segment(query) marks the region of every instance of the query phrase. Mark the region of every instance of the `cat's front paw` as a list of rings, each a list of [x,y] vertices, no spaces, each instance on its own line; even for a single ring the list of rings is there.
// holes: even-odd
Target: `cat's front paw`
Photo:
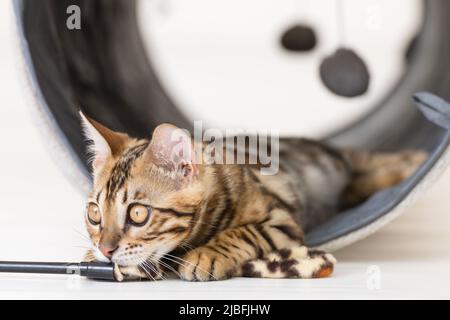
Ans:
[[[115,279],[119,282],[131,281],[150,280],[158,280],[162,278],[162,274],[159,268],[155,267],[150,270],[145,269],[140,266],[120,266],[116,264],[114,267],[114,271]]]
[[[193,281],[210,281],[223,280],[232,277],[236,268],[232,260],[217,252],[207,247],[201,247],[187,253],[183,258],[185,260],[179,268],[180,275],[184,280]]]

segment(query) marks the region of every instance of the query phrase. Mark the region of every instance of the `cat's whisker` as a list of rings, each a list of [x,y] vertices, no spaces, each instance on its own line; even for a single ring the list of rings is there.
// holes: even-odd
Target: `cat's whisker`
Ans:
[[[163,258],[173,262],[177,264],[186,268],[186,263],[191,266],[193,266],[197,268],[199,270],[206,273],[207,274],[212,278],[215,280],[217,280],[215,276],[209,272],[204,269],[199,267],[192,263],[183,259],[179,258],[182,261],[177,261],[172,259],[172,258],[165,256]]]
[[[181,249],[183,249],[185,253],[186,253],[195,249],[194,247],[187,243],[182,241],[179,245]]]
[[[163,260],[159,260],[158,263],[159,263],[173,272],[181,278],[181,274],[171,266],[167,263],[162,261]]]
[[[141,266],[144,272],[148,277],[152,279],[152,281],[156,281],[155,279],[151,274],[146,268],[145,266]]]
[[[187,263],[188,265],[196,267],[199,270],[206,273],[207,274],[212,278],[215,280],[217,280],[217,279],[214,275],[207,271],[186,260],[168,253],[163,255],[159,254],[159,258],[165,258],[186,268],[186,265],[183,263]],[[174,260],[174,259],[178,259],[179,261]]]
[[[154,266],[146,260],[147,259],[139,255],[138,257],[141,261],[141,265],[145,270],[145,267],[147,267],[156,274],[158,274],[156,267]],[[164,278],[164,273],[161,269],[161,278],[164,280],[166,280],[165,276]],[[155,280],[153,276],[152,278],[154,280]]]
[[[180,248],[184,250],[185,254],[186,253],[192,250],[193,249],[191,249],[187,247],[182,244],[180,244]]]
[[[156,275],[156,271],[145,262],[145,260],[144,260],[138,256],[138,259],[141,260],[140,266],[141,266],[145,274],[149,277],[154,281],[156,281],[156,279],[152,276],[151,271],[155,272]],[[150,270],[150,271],[146,269],[149,268]]]
[[[91,248],[93,247],[81,246],[77,245],[75,246],[71,246],[74,248],[79,248],[89,250],[93,249]]]
[[[191,245],[188,243],[184,241],[182,241],[181,240],[180,245],[189,249],[190,250],[194,250],[195,248]]]
[[[74,228],[73,227],[73,231],[79,235],[79,237],[80,235],[82,239],[88,241],[90,243],[91,243],[91,239],[87,236],[78,230]]]
[[[179,266],[186,266],[184,265],[178,261],[170,259],[171,258],[165,257],[161,255],[162,256],[159,256],[158,264],[159,263],[163,264],[161,265],[165,265],[169,266],[168,264],[160,260],[164,258],[174,263]],[[182,278],[180,273],[176,271],[171,267],[170,268],[177,274],[178,274],[179,277]]]

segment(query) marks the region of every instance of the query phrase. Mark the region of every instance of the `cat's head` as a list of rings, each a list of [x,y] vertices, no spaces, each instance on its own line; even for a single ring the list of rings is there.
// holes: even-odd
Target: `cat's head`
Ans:
[[[86,136],[90,142],[89,149],[92,156],[93,180],[93,188],[88,200],[85,217],[87,229],[93,244],[95,256],[102,261],[111,261],[123,266],[137,265],[148,259],[156,261],[163,255],[184,244],[192,231],[194,214],[204,196],[205,190],[199,178],[202,169],[196,165],[194,148],[188,133],[169,124],[160,125],[154,130],[151,141],[132,138],[125,134],[112,131],[94,120],[81,115]]]

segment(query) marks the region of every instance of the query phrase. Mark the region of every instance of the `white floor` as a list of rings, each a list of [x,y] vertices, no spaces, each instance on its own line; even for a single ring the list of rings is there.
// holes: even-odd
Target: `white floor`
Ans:
[[[283,280],[237,279],[213,283],[188,283],[180,281],[168,281],[118,284],[88,281],[64,276],[0,275],[0,298],[134,298],[167,299],[183,298],[190,299],[212,298],[231,299],[263,299],[397,298],[450,298],[450,214],[449,210],[450,170],[431,191],[426,195],[407,213],[373,236],[336,253],[339,263],[333,278],[318,280]],[[0,4],[0,43],[5,43],[1,48],[0,103],[0,260],[79,261],[88,243],[83,235],[82,215],[84,199],[73,186],[69,184],[44,148],[45,143],[39,136],[39,130],[33,124],[28,110],[22,99],[22,89],[16,78],[12,52],[4,41],[7,37],[7,19],[3,19],[4,4],[4,0]]]

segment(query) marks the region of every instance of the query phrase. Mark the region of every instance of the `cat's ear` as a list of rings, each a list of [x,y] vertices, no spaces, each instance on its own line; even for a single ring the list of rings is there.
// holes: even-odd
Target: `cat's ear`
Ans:
[[[154,130],[148,152],[148,156],[153,163],[170,171],[177,171],[182,172],[185,177],[192,177],[197,173],[196,158],[194,145],[189,132],[170,124],[161,124]]]
[[[109,157],[120,154],[125,146],[128,136],[125,134],[113,131],[94,120],[86,116],[80,111],[80,115],[82,123],[83,130],[86,137],[91,142],[88,146],[88,151],[92,158],[92,164],[94,171],[102,167]]]

